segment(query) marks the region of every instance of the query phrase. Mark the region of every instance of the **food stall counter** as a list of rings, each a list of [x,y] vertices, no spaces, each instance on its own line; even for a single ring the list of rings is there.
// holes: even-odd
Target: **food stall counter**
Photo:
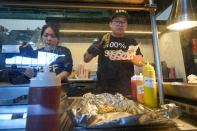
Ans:
[[[189,99],[192,100],[197,101],[197,84],[192,84],[180,82],[165,82],[163,83],[164,89],[165,94],[178,97],[183,98]]]

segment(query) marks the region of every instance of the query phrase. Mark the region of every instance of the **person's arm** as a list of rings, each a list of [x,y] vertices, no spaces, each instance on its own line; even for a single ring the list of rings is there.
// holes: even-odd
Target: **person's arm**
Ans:
[[[64,71],[63,71],[56,76],[58,77],[62,80],[63,80],[67,79],[70,74],[70,72]]]
[[[84,62],[87,63],[91,61],[95,56],[94,55],[87,52],[84,54]]]
[[[60,77],[62,81],[63,80],[66,80],[68,78],[72,71],[73,66],[73,62],[72,55],[69,49],[66,49],[64,53],[65,53],[65,56],[63,62],[64,60],[63,64],[64,62],[64,70],[62,71],[58,74],[57,73],[57,77]]]
[[[22,44],[19,48],[19,50],[21,55],[27,57],[36,58],[37,56],[37,50],[33,50],[32,46],[30,44],[26,43],[27,44]]]
[[[100,41],[98,41],[94,43],[89,47],[84,55],[84,62],[88,63],[90,61],[95,57],[101,53],[101,45]]]
[[[131,60],[133,64],[140,67],[144,65],[144,64],[143,56],[140,49],[139,47],[136,51],[136,55],[134,55],[132,60]]]

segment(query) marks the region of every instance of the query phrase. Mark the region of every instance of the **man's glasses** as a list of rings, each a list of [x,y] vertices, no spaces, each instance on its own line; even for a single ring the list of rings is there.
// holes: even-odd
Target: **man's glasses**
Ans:
[[[111,21],[113,22],[117,25],[126,25],[128,23],[125,21],[118,21],[114,20],[116,21]]]

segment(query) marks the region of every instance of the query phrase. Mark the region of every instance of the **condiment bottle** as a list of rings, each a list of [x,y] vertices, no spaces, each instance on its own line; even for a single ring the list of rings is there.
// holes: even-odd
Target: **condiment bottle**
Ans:
[[[132,78],[131,76],[131,95],[132,99],[136,101],[137,99],[137,86],[136,88],[137,85],[136,80],[136,76],[135,74]]]
[[[48,71],[48,67],[47,69],[46,67],[44,72],[39,72],[35,78],[31,79],[30,83],[29,94],[28,103],[27,122],[26,127],[26,131],[58,131],[60,123],[59,122],[59,113],[60,99],[61,87],[60,89],[61,84],[61,80],[56,77],[56,74]]]
[[[140,72],[140,75],[137,75],[136,79],[137,89],[137,101],[140,103],[144,103],[144,87],[143,80],[143,76]]]
[[[153,107],[151,108],[157,107],[157,94],[156,81],[155,72],[153,66],[150,65],[148,61],[147,64],[144,66],[143,67],[144,84],[144,101],[145,105],[149,106],[147,107]]]

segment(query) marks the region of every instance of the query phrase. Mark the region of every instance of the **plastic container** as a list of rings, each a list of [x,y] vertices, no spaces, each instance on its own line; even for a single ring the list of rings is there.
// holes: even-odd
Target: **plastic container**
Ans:
[[[136,79],[137,89],[137,101],[140,103],[144,103],[144,87],[143,80],[143,76],[140,72],[140,75],[137,75]]]
[[[61,80],[57,78],[55,73],[50,72],[46,69],[45,72],[39,72],[35,78],[31,79],[30,84],[29,93],[28,104],[27,120],[26,127],[26,131],[58,131],[60,123],[59,122],[60,97],[61,89]]]
[[[155,72],[153,66],[150,65],[148,61],[147,64],[144,66],[143,67],[144,84],[144,101],[145,105],[152,108],[157,107],[158,103],[157,105],[157,94],[156,81]]]
[[[134,75],[135,76],[131,77],[131,95],[132,99],[136,101],[137,99],[137,88],[136,77],[138,76]]]

